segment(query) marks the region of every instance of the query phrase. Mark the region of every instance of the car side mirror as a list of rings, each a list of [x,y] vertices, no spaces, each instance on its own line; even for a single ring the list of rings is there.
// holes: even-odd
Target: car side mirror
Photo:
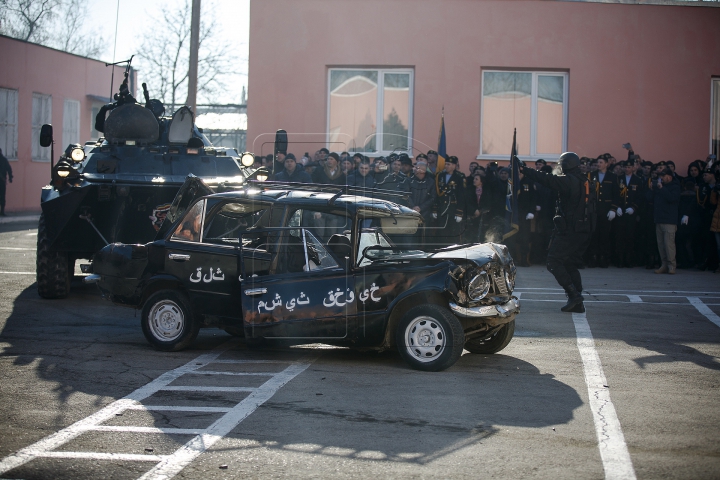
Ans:
[[[47,147],[51,145],[53,141],[53,128],[51,124],[44,124],[41,128],[39,142],[41,147]]]
[[[288,139],[287,132],[281,129],[276,132],[275,143],[275,154],[279,153],[286,154],[288,146]]]

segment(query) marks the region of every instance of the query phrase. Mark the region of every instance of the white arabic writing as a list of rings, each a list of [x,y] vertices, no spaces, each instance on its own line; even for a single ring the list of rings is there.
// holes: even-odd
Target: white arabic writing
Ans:
[[[196,273],[189,277],[190,282],[195,283],[199,283],[202,281],[206,283],[209,283],[213,281],[221,281],[225,279],[224,274],[219,267],[215,270],[211,267],[208,274],[203,277],[202,272],[202,267],[198,267]]]
[[[370,299],[374,302],[380,302],[381,298],[376,297],[375,294],[376,291],[379,290],[375,283],[372,283],[370,289],[366,289],[360,293],[358,297],[364,304],[366,300]]]

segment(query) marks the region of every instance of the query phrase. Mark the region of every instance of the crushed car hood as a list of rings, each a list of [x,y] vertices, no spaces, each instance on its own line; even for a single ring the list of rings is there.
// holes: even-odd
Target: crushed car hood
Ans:
[[[430,258],[439,259],[446,259],[456,261],[470,261],[480,266],[485,264],[493,260],[503,265],[508,265],[512,263],[512,259],[505,245],[492,243],[484,243],[482,244],[472,244],[455,246],[449,247],[431,255]]]

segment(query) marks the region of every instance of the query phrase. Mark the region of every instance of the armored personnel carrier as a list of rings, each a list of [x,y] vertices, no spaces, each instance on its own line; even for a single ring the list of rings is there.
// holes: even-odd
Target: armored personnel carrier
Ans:
[[[44,298],[62,298],[68,295],[77,259],[89,259],[107,244],[118,242],[133,244],[146,243],[154,239],[176,194],[188,175],[200,177],[206,183],[218,185],[243,183],[254,174],[251,155],[240,157],[234,149],[214,147],[195,125],[193,111],[184,105],[170,117],[164,115],[164,106],[159,100],[151,100],[144,83],[145,106],[139,104],[128,90],[128,69],[125,78],[114,98],[116,102],[105,105],[96,117],[96,129],[105,135],[94,142],[69,145],[57,163],[51,165],[51,182],[41,190],[41,213],[38,229],[36,274],[38,294]],[[52,146],[52,125],[43,125],[39,143],[44,147]]]

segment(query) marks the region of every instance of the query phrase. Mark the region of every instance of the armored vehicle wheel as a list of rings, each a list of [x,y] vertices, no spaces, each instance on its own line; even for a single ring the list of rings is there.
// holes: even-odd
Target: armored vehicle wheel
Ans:
[[[471,353],[478,354],[491,354],[499,352],[507,346],[513,337],[515,325],[515,320],[512,320],[511,322],[502,327],[499,331],[488,337],[479,337],[468,340],[465,344],[465,348]]]
[[[428,371],[440,371],[450,367],[459,359],[462,354],[465,339],[463,329],[459,320],[448,309],[435,305],[418,305],[408,311],[398,325],[396,332],[396,344],[400,353],[413,369]]]
[[[147,340],[157,349],[163,351],[179,351],[189,346],[197,337],[199,330],[199,324],[195,318],[187,300],[182,294],[171,290],[161,290],[152,295],[145,303],[142,311],[141,322],[143,332]]]
[[[38,294],[43,298],[49,299],[64,298],[69,294],[71,276],[73,272],[69,267],[70,261],[66,252],[61,252],[50,249],[48,237],[45,223],[44,214],[41,214],[38,227],[36,265],[36,275]]]

